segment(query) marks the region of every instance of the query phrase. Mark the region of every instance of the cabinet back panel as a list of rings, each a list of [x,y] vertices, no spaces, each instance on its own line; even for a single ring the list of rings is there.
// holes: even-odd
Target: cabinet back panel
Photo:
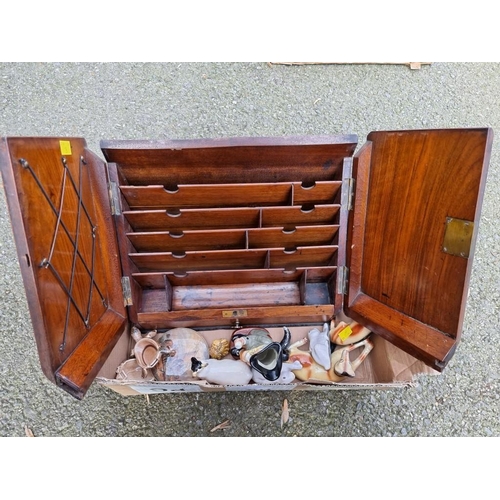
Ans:
[[[341,180],[342,165],[344,157],[352,156],[357,144],[357,137],[353,135],[332,136],[297,137],[206,139],[197,140],[147,141],[101,141],[101,148],[107,161],[117,163],[122,174],[130,184],[140,185],[157,184],[167,184],[171,178],[179,179],[178,183],[193,184],[199,183],[201,177],[204,183],[216,184],[221,183],[284,182],[300,179],[310,182],[321,180]]]

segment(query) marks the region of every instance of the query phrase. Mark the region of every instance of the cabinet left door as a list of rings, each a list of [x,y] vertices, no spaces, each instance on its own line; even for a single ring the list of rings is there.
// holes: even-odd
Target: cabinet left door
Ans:
[[[12,137],[0,139],[0,164],[16,247],[42,370],[50,380],[77,398],[82,399],[120,336],[128,326],[121,286],[121,272],[117,240],[109,203],[107,165],[96,155],[87,149],[86,140],[79,138]]]

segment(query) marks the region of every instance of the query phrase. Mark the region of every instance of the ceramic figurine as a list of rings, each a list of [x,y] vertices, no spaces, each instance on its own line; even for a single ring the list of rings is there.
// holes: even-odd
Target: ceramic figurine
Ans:
[[[262,328],[245,328],[236,330],[231,337],[231,354],[235,359],[239,359],[250,365],[253,369],[260,373],[266,380],[273,382],[279,379],[283,362],[288,361],[288,348],[291,338],[290,330],[283,326],[284,332],[283,339],[279,342],[274,342],[268,331]]]
[[[312,329],[308,334],[310,349],[311,354],[314,360],[326,370],[330,370],[331,364],[330,356],[331,354],[331,345],[329,335],[329,327],[328,323],[324,323],[322,332],[316,328]]]
[[[210,357],[214,359],[221,359],[225,357],[225,356],[229,354],[229,340],[222,338],[221,339],[217,339],[213,341],[210,347],[209,352]]]
[[[280,376],[277,380],[272,382],[268,380],[260,373],[256,370],[252,369],[252,375],[253,381],[257,384],[263,385],[276,384],[288,384],[292,383],[296,379],[295,374],[293,370],[298,370],[302,368],[301,364],[297,359],[293,362],[289,362],[283,363]]]
[[[298,380],[313,382],[339,382],[348,377],[354,377],[355,371],[366,358],[373,348],[373,343],[367,338],[357,343],[342,347],[332,353],[330,357],[331,361],[331,366],[329,370],[325,370],[322,366],[315,362],[310,352],[298,348],[307,343],[307,337],[291,345],[289,350],[291,362],[297,360],[302,364],[302,368],[298,370],[293,370]],[[349,353],[354,350],[363,346],[363,350],[355,360],[351,362],[349,358]]]
[[[239,360],[229,359],[225,359],[219,360],[210,358],[202,360],[192,357],[191,360],[191,370],[194,377],[205,380],[210,383],[218,385],[246,385],[252,380],[252,369],[244,362]]]
[[[152,369],[158,362],[160,357],[160,351],[161,347],[159,343],[155,341],[153,337],[157,335],[157,331],[155,330],[148,332],[144,337],[141,332],[137,327],[133,326],[131,330],[131,336],[136,342],[133,349],[132,356],[134,356],[138,365],[143,371],[143,376],[146,377],[148,369]]]
[[[266,329],[260,328],[241,328],[233,332],[231,339],[231,354],[235,359],[239,359],[240,353],[242,349],[250,350],[253,349],[270,344],[273,340],[270,334]]]
[[[116,379],[118,380],[139,382],[150,381],[156,380],[150,369],[145,370],[140,366],[138,364],[136,359],[132,358],[127,360],[119,365],[116,371]]]
[[[341,321],[334,327],[332,323],[332,327],[329,334],[331,342],[337,345],[348,345],[356,343],[367,337],[371,332],[369,329],[354,321],[348,324],[348,323]]]
[[[160,345],[160,358],[158,364],[152,369],[156,379],[161,381],[178,380],[187,380],[192,378],[191,365],[191,358],[194,357],[204,359],[209,357],[209,346],[203,336],[194,330],[180,327],[172,329],[157,335],[156,340]]]

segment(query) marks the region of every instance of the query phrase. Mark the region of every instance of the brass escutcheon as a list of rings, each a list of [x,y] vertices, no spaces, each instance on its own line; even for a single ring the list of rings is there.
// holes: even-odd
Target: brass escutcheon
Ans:
[[[444,252],[455,256],[459,256],[465,258],[469,257],[474,227],[474,222],[466,220],[450,217],[446,217],[446,225],[444,238],[442,248]]]

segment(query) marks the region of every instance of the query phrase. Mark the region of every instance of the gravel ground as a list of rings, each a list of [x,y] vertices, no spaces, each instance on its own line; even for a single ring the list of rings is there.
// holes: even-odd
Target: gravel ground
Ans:
[[[355,133],[362,144],[370,130],[489,126],[500,131],[500,63],[437,63],[414,71],[403,65],[323,65],[289,66],[260,63],[75,64],[0,64],[0,135],[83,136],[91,148],[98,153],[100,139],[145,139]],[[162,395],[125,397],[94,383],[83,401],[78,401],[47,382],[40,369],[3,191],[0,196],[0,436],[24,436],[26,426],[37,436],[440,436],[500,436],[499,408],[500,404],[500,259],[500,235],[498,230],[500,190],[499,147],[494,143],[470,287],[470,292],[462,341],[447,368],[439,377],[420,377],[410,389],[283,393],[235,393]],[[288,397],[291,421],[282,429],[280,423],[282,397]],[[228,418],[232,427],[212,434],[209,430]]]

